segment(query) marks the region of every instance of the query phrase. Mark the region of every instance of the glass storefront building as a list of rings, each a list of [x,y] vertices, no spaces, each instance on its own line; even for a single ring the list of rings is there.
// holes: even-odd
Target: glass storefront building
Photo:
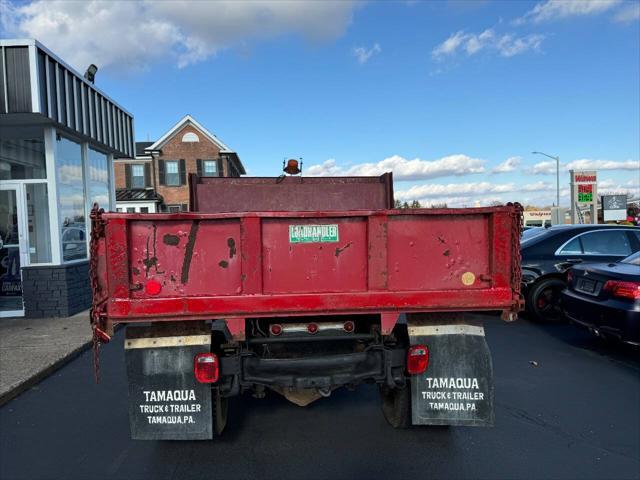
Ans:
[[[113,168],[113,156],[131,156],[134,151],[132,116],[39,43],[32,40],[0,40],[0,317],[24,315],[34,317],[67,316],[88,308],[91,298],[88,277],[88,241],[90,230],[89,213],[95,201],[107,211],[115,206]]]

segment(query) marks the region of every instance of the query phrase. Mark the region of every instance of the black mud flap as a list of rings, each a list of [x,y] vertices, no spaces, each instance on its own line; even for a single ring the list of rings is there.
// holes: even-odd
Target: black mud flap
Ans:
[[[158,330],[153,327],[127,327],[125,343],[125,355],[129,385],[129,405],[131,436],[137,440],[203,440],[212,438],[212,424],[211,385],[197,382],[193,372],[195,355],[199,353],[210,352],[211,332],[205,331],[180,335],[159,336]]]
[[[422,344],[429,348],[429,363],[425,374],[413,376],[411,384],[412,394],[412,424],[420,425],[494,426],[494,387],[491,354],[485,339],[483,327],[479,324],[454,323],[433,325],[413,325],[409,324],[408,328],[411,345]]]

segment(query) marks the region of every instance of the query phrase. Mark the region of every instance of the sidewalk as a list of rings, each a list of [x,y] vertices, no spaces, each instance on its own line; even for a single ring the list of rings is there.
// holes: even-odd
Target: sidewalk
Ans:
[[[65,364],[91,345],[91,329],[89,321],[89,311],[87,310],[71,317],[30,319],[26,318],[18,318],[0,319],[0,406],[37,383]]]

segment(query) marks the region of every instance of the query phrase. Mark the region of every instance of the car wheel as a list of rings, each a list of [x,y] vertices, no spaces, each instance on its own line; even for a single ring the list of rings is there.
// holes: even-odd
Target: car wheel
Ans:
[[[566,287],[566,283],[562,280],[557,278],[550,278],[541,281],[535,285],[531,290],[527,302],[527,308],[533,319],[544,321],[557,322],[564,319],[564,315],[561,308],[560,301],[560,292]]]

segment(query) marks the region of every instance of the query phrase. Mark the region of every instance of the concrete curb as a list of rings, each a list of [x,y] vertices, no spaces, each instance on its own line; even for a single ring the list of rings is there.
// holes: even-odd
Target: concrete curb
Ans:
[[[49,376],[73,360],[78,357],[92,346],[92,340],[87,341],[87,342],[72,350],[67,354],[58,359],[33,375],[25,379],[12,388],[8,391],[0,395],[0,407],[4,405]]]

